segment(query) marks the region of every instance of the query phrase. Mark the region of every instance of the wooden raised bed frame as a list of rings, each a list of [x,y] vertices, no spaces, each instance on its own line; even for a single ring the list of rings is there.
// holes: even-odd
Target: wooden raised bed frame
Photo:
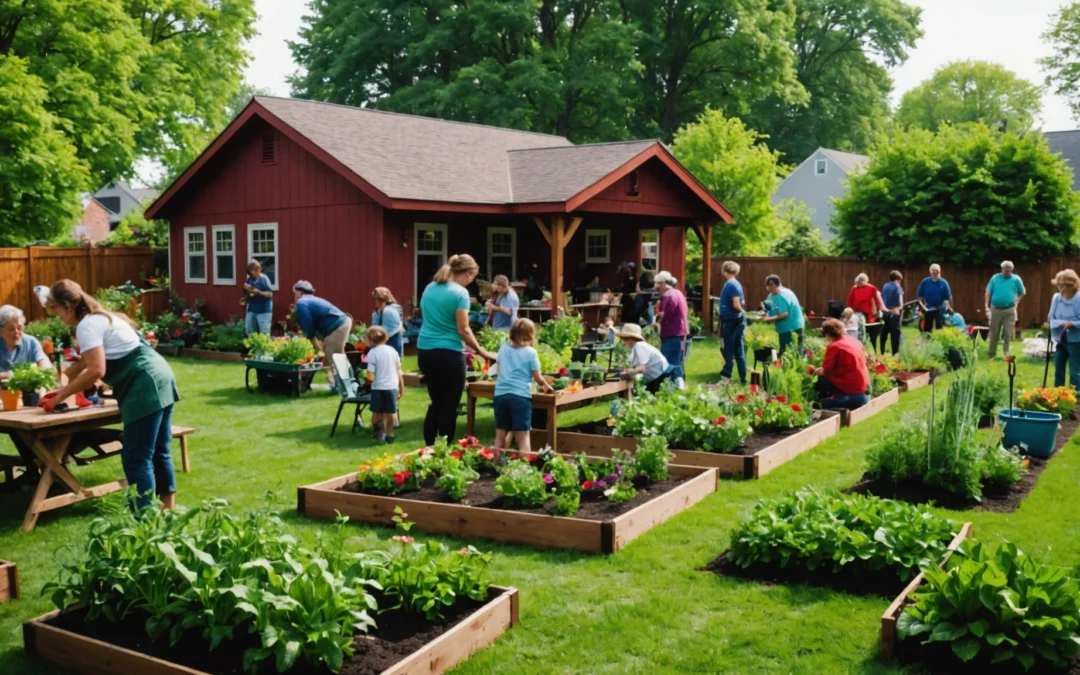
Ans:
[[[671,463],[688,466],[716,468],[721,476],[754,479],[765,475],[786,462],[813,448],[839,431],[841,423],[841,414],[831,411],[824,411],[819,421],[753,455],[748,456],[682,449],[672,449],[674,456]],[[635,452],[639,439],[567,432],[559,431],[560,453],[567,454],[584,453],[591,456],[610,457],[614,448]],[[535,447],[542,447],[547,444],[547,431],[533,430],[531,434],[531,444]]]
[[[23,624],[24,646],[29,655],[84,675],[209,675],[199,671],[51,626],[47,622],[64,612],[74,611],[78,606],[63,610],[56,610]],[[422,648],[382,672],[382,675],[436,675],[452,668],[480,649],[488,646],[519,621],[518,591],[511,587],[490,586],[489,590],[500,594]]]
[[[237,352],[229,352],[189,348],[183,348],[177,356],[207,360],[234,362],[241,362],[245,360],[244,354]]]
[[[899,390],[905,393],[930,385],[930,372],[925,372],[911,373],[908,379],[898,382]]]
[[[691,478],[677,487],[609,521],[598,521],[446,503],[411,500],[407,495],[381,496],[342,491],[342,487],[356,482],[356,473],[298,488],[298,513],[310,517],[332,519],[340,513],[355,521],[393,526],[394,508],[401,506],[419,531],[465,537],[475,537],[508,543],[600,553],[614,553],[645,532],[702,500],[718,488],[718,473],[710,468],[670,465],[671,476]]]
[[[881,621],[881,656],[887,659],[893,657],[897,642],[896,623],[905,605],[910,597],[924,581],[924,575],[920,572],[905,588],[901,593],[890,605],[883,615]],[[973,523],[967,522],[948,546],[948,550],[939,566],[944,566],[953,552],[958,548],[965,539],[971,537]]]
[[[859,408],[852,410],[841,410],[841,422],[842,426],[847,427],[853,426],[862,422],[879,413],[889,406],[899,402],[899,388],[894,388],[888,392],[872,399],[868,404]]]
[[[19,598],[20,590],[16,563],[0,560],[0,604]]]

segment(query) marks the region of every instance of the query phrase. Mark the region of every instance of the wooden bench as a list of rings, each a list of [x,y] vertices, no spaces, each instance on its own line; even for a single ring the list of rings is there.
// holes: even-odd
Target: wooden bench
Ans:
[[[190,467],[188,441],[188,436],[195,433],[196,429],[192,427],[185,427],[173,425],[171,429],[171,434],[173,438],[179,438],[181,450],[183,473],[190,473]]]

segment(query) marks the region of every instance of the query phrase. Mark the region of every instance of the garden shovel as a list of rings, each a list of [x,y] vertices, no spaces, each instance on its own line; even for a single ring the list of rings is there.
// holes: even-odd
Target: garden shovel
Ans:
[[[1048,333],[1046,352],[1046,359],[1044,371],[1044,375],[1043,388],[1046,389],[1048,378],[1048,371],[1051,357],[1052,333]],[[1015,368],[1015,365],[1010,367]]]

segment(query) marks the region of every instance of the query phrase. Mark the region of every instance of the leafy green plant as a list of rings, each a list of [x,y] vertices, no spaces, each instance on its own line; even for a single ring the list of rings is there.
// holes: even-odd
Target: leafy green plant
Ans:
[[[449,457],[442,463],[441,474],[434,483],[435,487],[445,489],[450,499],[459,503],[465,495],[469,484],[479,478],[479,474],[457,458]]]
[[[270,360],[277,362],[301,365],[314,362],[315,351],[312,342],[305,337],[299,336],[273,338],[265,334],[255,333],[245,339],[243,344],[251,351],[253,359]]]
[[[509,333],[505,331],[498,331],[489,326],[485,325],[476,336],[481,347],[492,353],[497,353],[502,345],[509,342]]]
[[[571,348],[579,343],[584,333],[584,326],[578,317],[568,316],[559,319],[555,319],[542,323],[539,328],[537,339],[540,344],[549,345],[560,357],[564,363],[571,361]]]
[[[1009,394],[1008,380],[998,372],[993,373],[982,373],[977,376],[975,382],[975,407],[982,420],[994,417],[998,409],[1008,406]]]
[[[729,403],[719,392],[713,391],[663,389],[655,395],[645,393],[635,396],[632,402],[617,401],[614,405],[613,415],[609,421],[619,436],[643,439],[655,436],[663,437],[671,448],[729,453],[742,444],[752,432],[750,415],[734,413]]]
[[[528,508],[535,508],[543,505],[547,498],[547,489],[541,473],[524,460],[511,460],[495,481],[495,489],[506,498],[507,505],[511,507]]]
[[[750,325],[745,331],[745,343],[748,350],[752,353],[757,350],[766,348],[779,349],[779,337],[774,326],[770,324],[762,322],[758,322]]]
[[[906,339],[901,341],[900,349],[898,355],[902,369],[906,372],[929,371],[929,372],[944,370],[948,364],[944,347],[940,343],[920,337],[913,339]]]
[[[245,352],[247,336],[245,323],[234,318],[230,322],[211,326],[199,345],[202,349],[230,352]]]
[[[129,280],[123,285],[111,287],[102,287],[97,290],[96,297],[105,309],[114,312],[123,313],[140,323],[144,318],[140,298],[143,292]]]
[[[540,343],[535,346],[541,366],[541,373],[548,374],[555,374],[570,358],[565,359],[553,348],[547,344]]]
[[[925,581],[898,619],[897,632],[901,640],[925,636],[924,644],[946,642],[961,661],[969,662],[982,654],[993,663],[1017,663],[1027,672],[1037,666],[1041,669],[1065,668],[1075,660],[1080,649],[1080,586],[1066,574],[1066,569],[1042,565],[1009,542],[1003,542],[995,548],[969,539],[952,555],[943,569],[927,564],[923,569]]]
[[[635,455],[636,467],[639,474],[646,476],[653,481],[660,481],[669,478],[668,466],[674,455],[669,451],[666,439],[659,436],[653,436],[645,439],[639,444]]]
[[[957,529],[954,523],[934,515],[928,508],[864,495],[803,489],[772,500],[762,500],[756,504],[751,515],[739,522],[732,532],[730,556],[743,569],[758,564],[774,564],[840,573],[855,573],[848,570],[893,570],[902,581],[916,575],[920,564],[940,562]]]
[[[73,331],[56,316],[48,316],[47,318],[28,322],[24,329],[25,334],[30,335],[41,340],[48,338],[52,340],[55,347],[70,346],[73,340]]]
[[[960,329],[952,326],[948,326],[935,331],[931,335],[931,341],[940,345],[944,350],[948,360],[952,359],[951,355],[958,355],[958,359],[964,366],[972,363],[974,344],[969,335]]]
[[[45,369],[40,367],[35,363],[18,363],[13,366],[12,375],[3,383],[6,389],[28,393],[32,393],[42,389],[50,390],[56,387],[56,371],[52,369]]]

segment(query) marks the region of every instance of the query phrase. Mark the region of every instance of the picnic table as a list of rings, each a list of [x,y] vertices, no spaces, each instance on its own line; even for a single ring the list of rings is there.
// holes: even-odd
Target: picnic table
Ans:
[[[543,410],[547,412],[546,427],[549,443],[554,451],[558,452],[557,425],[557,414],[560,409],[575,408],[581,405],[608,395],[622,395],[628,402],[632,396],[632,382],[627,380],[619,380],[585,388],[577,392],[534,393],[532,397],[533,410]],[[478,399],[494,399],[495,382],[491,381],[470,382],[466,387],[467,401],[467,435],[474,436],[476,403]]]
[[[33,530],[41,513],[122,490],[127,486],[127,481],[123,479],[92,487],[84,486],[64,465],[75,460],[67,453],[75,434],[121,423],[120,409],[115,400],[107,399],[104,406],[93,406],[60,413],[47,413],[38,407],[0,412],[0,433],[6,433],[30,451],[41,469],[36,488],[20,529],[25,532]],[[58,481],[66,488],[67,493],[49,497],[50,488]],[[119,447],[100,454],[95,460],[119,455]]]

